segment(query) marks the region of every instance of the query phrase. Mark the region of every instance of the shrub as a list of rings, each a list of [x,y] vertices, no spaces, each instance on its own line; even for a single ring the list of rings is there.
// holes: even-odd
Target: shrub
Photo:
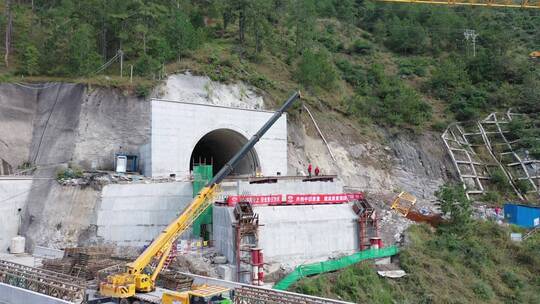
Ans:
[[[487,300],[491,299],[494,295],[493,291],[490,286],[483,282],[483,281],[479,281],[473,284],[472,288],[473,292],[481,299],[483,300]]]
[[[405,19],[401,19],[396,16],[387,22],[388,34],[386,42],[387,46],[397,52],[404,54],[418,54],[426,52],[429,46],[429,38],[425,29],[417,22],[407,18]]]
[[[341,72],[342,78],[354,87],[358,87],[366,82],[366,74],[362,67],[358,65],[354,65],[350,63],[350,61],[344,59],[336,61],[336,65]]]
[[[399,66],[399,70],[398,72],[400,75],[407,76],[415,75],[421,77],[426,76],[427,70],[427,62],[424,60],[417,58],[405,58],[407,59],[402,59],[398,61]]]
[[[492,184],[499,192],[504,193],[508,193],[510,189],[510,185],[504,172],[500,168],[496,168],[491,174],[491,176],[490,180]]]
[[[324,35],[318,38],[319,43],[320,43],[328,50],[332,52],[336,52],[339,51],[339,42],[336,41],[332,36]]]
[[[337,79],[337,73],[328,53],[328,52],[320,50],[318,51],[306,50],[302,56],[298,65],[295,75],[296,79],[304,85],[312,87],[318,87],[326,89],[331,89],[335,87],[335,83]]]
[[[368,115],[378,123],[393,126],[419,126],[430,120],[432,114],[430,105],[422,99],[418,93],[410,87],[403,84],[401,80],[396,77],[385,75],[382,65],[373,65],[367,72],[365,82],[360,85],[357,89],[357,94],[349,101],[352,103],[349,108],[351,112],[358,114],[362,116]]]
[[[510,271],[505,271],[501,274],[501,278],[506,285],[510,288],[513,289],[517,289],[522,288],[524,283],[522,281],[514,272]]]
[[[433,73],[428,85],[430,90],[438,97],[443,99],[450,100],[459,89],[469,84],[470,81],[466,72],[465,71],[465,65],[462,61],[458,60],[447,59],[442,61],[433,72]]]
[[[83,172],[81,168],[77,167],[68,167],[68,168],[61,170],[60,169],[57,173],[56,178],[58,181],[62,180],[75,178],[79,178],[83,177]]]
[[[493,203],[498,204],[501,202],[501,197],[499,193],[495,191],[487,191],[482,198],[482,201],[489,203]]]
[[[140,97],[145,98],[149,96],[152,90],[152,86],[151,85],[139,84],[135,86],[135,93],[137,97]]]
[[[372,45],[368,42],[364,40],[360,39],[358,39],[354,41],[351,47],[351,52],[353,52],[359,54],[368,54],[370,53],[372,49]]]
[[[142,55],[136,62],[134,66],[134,71],[137,75],[142,76],[147,76],[157,72],[160,66],[160,64],[157,60],[152,57],[148,55]]]
[[[527,180],[516,180],[515,183],[518,190],[523,194],[525,194],[531,190],[531,185],[529,181]]]

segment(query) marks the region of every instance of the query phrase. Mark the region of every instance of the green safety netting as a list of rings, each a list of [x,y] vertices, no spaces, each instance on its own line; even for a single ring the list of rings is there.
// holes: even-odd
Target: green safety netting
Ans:
[[[291,273],[276,284],[273,288],[279,290],[286,290],[297,281],[305,277],[322,273],[335,271],[355,264],[364,260],[388,257],[397,254],[399,250],[396,246],[391,246],[379,249],[371,249],[359,252],[352,255],[346,256],[339,259],[303,265],[299,266]]]
[[[213,175],[213,169],[212,165],[196,165],[193,169],[193,179],[194,177],[193,186],[193,197],[195,197],[204,186],[212,179]],[[201,225],[212,225],[212,206],[211,206],[203,212],[193,223],[193,236],[201,236],[207,241],[208,236],[202,236],[201,233]]]

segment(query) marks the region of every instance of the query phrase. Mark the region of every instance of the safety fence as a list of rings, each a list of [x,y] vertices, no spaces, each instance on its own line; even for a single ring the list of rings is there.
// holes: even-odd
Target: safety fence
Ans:
[[[392,256],[397,254],[400,250],[395,246],[391,246],[379,249],[371,249],[363,251],[334,260],[302,265],[297,267],[294,271],[277,283],[273,288],[279,290],[287,290],[292,285],[299,280],[306,277],[323,273],[336,271],[352,265],[365,260],[381,258]]]

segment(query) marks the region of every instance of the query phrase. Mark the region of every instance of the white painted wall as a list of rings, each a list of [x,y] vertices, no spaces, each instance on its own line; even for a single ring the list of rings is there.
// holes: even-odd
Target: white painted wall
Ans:
[[[148,245],[152,239],[158,235],[187,205],[192,199],[192,184],[188,182],[173,182],[171,183],[133,184],[116,184],[108,185],[103,188],[100,206],[97,212],[97,237],[106,242],[113,242],[121,246],[141,246]]]
[[[248,139],[272,116],[272,112],[224,107],[205,104],[196,104],[153,99],[152,103],[151,172],[152,177],[167,176],[172,173],[180,177],[188,175],[191,154],[198,141],[205,135],[213,130],[225,128],[238,132]],[[286,115],[283,115],[261,139],[254,148],[260,162],[262,173],[266,175],[275,175],[278,171],[283,175],[287,175],[287,132]]]
[[[26,201],[32,185],[32,179],[0,179],[0,252],[5,252],[10,245],[12,238],[17,235],[19,228],[22,211],[20,213],[18,209],[24,210],[26,205]]]

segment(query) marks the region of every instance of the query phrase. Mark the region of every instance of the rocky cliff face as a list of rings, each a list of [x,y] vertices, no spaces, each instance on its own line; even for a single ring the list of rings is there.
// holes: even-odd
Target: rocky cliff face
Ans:
[[[128,152],[138,152],[140,146],[149,142],[150,130],[150,105],[146,100],[127,96],[115,89],[93,88],[78,84],[47,83],[33,86],[10,84],[0,84],[0,121],[2,125],[0,132],[0,156],[14,168],[28,162],[41,168],[65,164],[72,162],[88,170],[92,165],[97,169],[112,169],[114,152],[122,150]]]
[[[379,130],[379,139],[377,140],[361,135],[356,127],[347,119],[335,114],[312,110],[313,115],[329,144],[329,149],[324,143],[319,134],[315,129],[314,124],[307,114],[302,113],[297,117],[289,120],[289,174],[304,174],[309,163],[319,166],[324,173],[337,174],[343,179],[346,187],[376,194],[387,194],[399,191],[406,191],[412,193],[422,200],[434,200],[433,192],[442,184],[455,176],[454,169],[438,133],[428,132],[421,134],[410,134],[405,132],[400,134],[391,134],[384,130]],[[331,156],[329,150],[334,154],[335,162]]]
[[[80,84],[46,83],[36,85],[0,84],[0,157],[14,169],[28,162],[37,168],[33,175],[40,178],[33,181],[23,214],[21,232],[27,236],[30,246],[35,244],[59,247],[77,244],[79,235],[89,228],[98,199],[98,191],[77,187],[62,187],[54,179],[57,171],[69,165],[79,166],[85,169],[113,169],[114,151],[138,152],[140,147],[148,143],[150,134],[150,107],[148,102],[142,99],[125,96],[117,90],[102,88],[91,88]]]

